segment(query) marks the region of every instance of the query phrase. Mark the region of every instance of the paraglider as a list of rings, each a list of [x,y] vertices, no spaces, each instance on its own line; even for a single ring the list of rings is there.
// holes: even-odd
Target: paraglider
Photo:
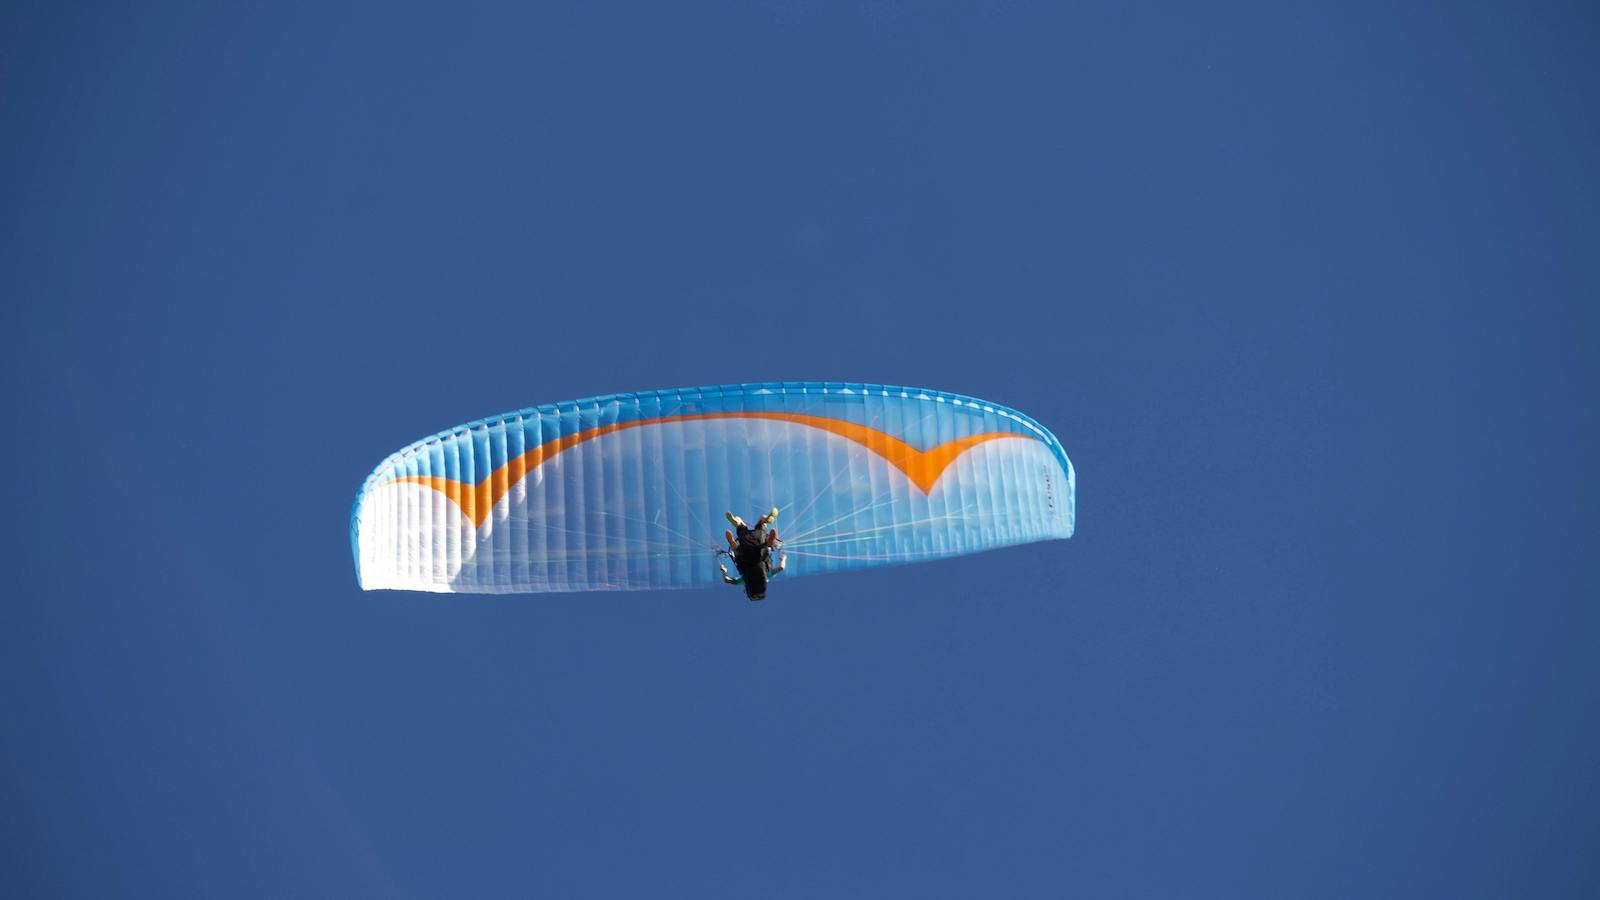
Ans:
[[[739,582],[755,600],[772,576],[790,568],[790,577],[933,559],[1073,535],[1074,470],[1059,441],[1032,418],[1003,406],[955,394],[885,385],[787,382],[694,388],[612,395],[545,405],[472,422],[419,441],[384,460],[362,484],[351,513],[350,536],[361,588],[484,593],[657,589]],[[775,530],[757,565],[739,565],[737,538],[710,525],[722,511],[770,507],[765,526],[781,511],[786,525],[777,567],[772,566]],[[712,566],[718,552],[735,557],[739,580]]]
[[[758,520],[754,528],[750,528],[743,519],[728,511],[724,515],[737,530],[723,532],[729,549],[718,554],[731,556],[740,574],[737,578],[730,576],[724,563],[718,565],[725,584],[743,586],[749,601],[759,601],[765,598],[766,583],[787,569],[787,555],[780,556],[777,567],[773,567],[771,556],[782,545],[775,530],[768,530],[768,526],[776,519],[781,510],[775,507]]]

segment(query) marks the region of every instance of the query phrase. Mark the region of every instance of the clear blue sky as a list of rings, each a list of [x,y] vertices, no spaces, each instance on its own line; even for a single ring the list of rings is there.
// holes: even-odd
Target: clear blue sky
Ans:
[[[1596,14],[1587,4],[1224,3],[783,3],[298,4],[10,4],[0,15],[0,296],[5,306],[7,586],[0,612],[0,894],[21,897],[1591,897],[1600,892],[1600,667],[1595,505],[1600,194]],[[884,381],[976,394],[1029,412],[1063,439],[1080,474],[1077,538],[921,566],[780,582],[761,606],[730,590],[485,598],[357,591],[345,525],[356,487],[384,455],[439,428],[530,404],[622,390],[772,379]]]

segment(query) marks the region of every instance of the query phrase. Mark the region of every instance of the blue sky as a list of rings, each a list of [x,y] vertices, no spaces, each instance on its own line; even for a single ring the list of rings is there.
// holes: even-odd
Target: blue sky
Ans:
[[[5,297],[11,571],[0,632],[0,876],[10,896],[1383,897],[1594,896],[1599,757],[1594,408],[1600,143],[1593,14],[1580,4],[1487,4],[1471,10],[1360,3],[844,3],[561,4],[12,5],[0,17],[0,297]],[[434,430],[523,406],[615,391],[775,379],[898,382],[981,396],[1028,412],[1062,438],[1079,472],[1078,537],[927,565],[780,582],[761,606],[726,591],[474,598],[356,590],[345,528],[354,490],[384,455]]]

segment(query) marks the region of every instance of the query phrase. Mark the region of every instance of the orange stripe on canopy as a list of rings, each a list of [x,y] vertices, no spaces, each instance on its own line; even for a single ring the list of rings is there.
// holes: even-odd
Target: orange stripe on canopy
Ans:
[[[961,438],[921,451],[886,433],[864,425],[817,415],[779,412],[727,412],[671,416],[602,425],[551,440],[511,459],[475,485],[439,476],[404,476],[386,484],[413,483],[433,488],[452,500],[477,527],[483,523],[496,503],[530,471],[561,452],[586,441],[629,428],[677,422],[720,419],[760,419],[790,422],[824,430],[863,445],[902,471],[926,495],[951,463],[965,451],[984,442],[1006,438],[1034,439],[1027,435],[1005,432],[988,432]]]

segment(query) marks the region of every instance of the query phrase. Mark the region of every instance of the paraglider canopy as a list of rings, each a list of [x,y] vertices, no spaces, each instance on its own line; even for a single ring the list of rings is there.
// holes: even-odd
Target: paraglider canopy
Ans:
[[[681,389],[606,396],[540,406],[470,423],[415,443],[385,460],[362,485],[351,516],[351,538],[362,588],[492,593],[673,588],[717,583],[721,576],[707,560],[720,543],[723,510],[782,508],[787,549],[811,573],[920,561],[1033,541],[1070,537],[1074,527],[1074,473],[1065,451],[1051,433],[1020,412],[974,398],[928,390],[868,384],[787,382]]]

